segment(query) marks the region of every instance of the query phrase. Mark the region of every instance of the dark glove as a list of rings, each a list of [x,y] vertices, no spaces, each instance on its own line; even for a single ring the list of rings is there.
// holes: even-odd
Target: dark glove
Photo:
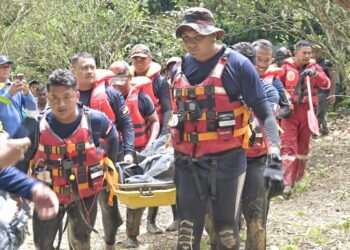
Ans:
[[[306,69],[300,74],[303,76],[315,76],[317,75],[317,71],[314,69]]]
[[[267,198],[270,199],[273,197],[280,195],[283,193],[284,185],[284,177],[283,173],[281,169],[281,163],[282,159],[280,154],[279,152],[276,152],[269,154],[267,158],[267,165],[263,174],[263,175],[265,179],[265,185],[267,192]]]

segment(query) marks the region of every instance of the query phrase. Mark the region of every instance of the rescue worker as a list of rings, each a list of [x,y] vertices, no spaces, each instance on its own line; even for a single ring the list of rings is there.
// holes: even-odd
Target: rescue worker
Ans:
[[[280,108],[277,117],[279,119],[289,116],[291,112],[290,104],[285,90],[283,84],[278,78],[284,73],[282,69],[273,65],[272,66],[273,56],[273,46],[271,42],[267,40],[263,39],[255,40],[252,45],[253,45],[256,51],[256,68],[258,72],[260,77],[266,82],[271,84],[277,89],[279,96],[279,104]]]
[[[282,119],[281,126],[284,132],[281,136],[283,161],[282,162],[282,168],[284,172],[284,182],[285,186],[284,193],[285,199],[291,195],[293,185],[303,177],[309,151],[309,145],[311,133],[308,123],[308,118],[307,113],[309,109],[308,93],[306,83],[306,78],[309,77],[310,79],[312,99],[312,105],[317,106],[317,98],[318,88],[329,89],[330,85],[330,81],[323,71],[322,68],[311,59],[312,50],[311,43],[305,40],[300,40],[296,43],[294,57],[285,59],[282,66],[285,72],[280,78],[289,94],[292,98],[294,109],[291,115]]]
[[[254,119],[255,127],[254,134],[254,138],[252,138],[252,144],[247,150],[247,166],[245,182],[242,193],[242,210],[247,226],[247,235],[245,245],[245,249],[250,250],[262,250],[266,249],[266,223],[270,200],[273,197],[283,193],[283,172],[279,171],[280,180],[269,184],[269,189],[266,189],[266,184],[264,178],[264,173],[268,157],[267,152],[266,144],[263,138],[259,123],[255,117]],[[261,51],[261,47],[255,42],[252,44],[243,42],[233,46],[236,50],[245,56],[254,64],[256,58],[257,63],[263,59],[258,57]],[[262,79],[262,85],[267,97],[272,112],[275,112],[279,101],[279,92],[270,83],[265,81]]]
[[[52,220],[46,221],[41,220],[35,212],[33,218],[33,228],[34,242],[37,249],[52,249],[56,234],[59,230],[59,243],[62,236],[62,220],[66,211],[68,215],[68,240],[70,249],[90,249],[90,236],[97,216],[97,196],[100,192],[99,200],[103,217],[113,221],[109,227],[104,226],[106,249],[114,249],[115,235],[118,228],[122,223],[119,212],[115,195],[110,197],[105,187],[105,178],[108,182],[110,192],[114,191],[112,180],[117,181],[112,176],[117,176],[113,164],[116,160],[118,149],[118,136],[114,126],[103,112],[90,109],[79,104],[79,93],[77,89],[77,82],[72,73],[64,69],[57,69],[49,77],[47,86],[48,94],[48,99],[51,110],[46,113],[39,122],[26,123],[30,132],[29,137],[33,145],[25,159],[30,159],[33,175],[36,178],[51,186],[57,195],[60,205],[58,216]],[[105,140],[108,149],[101,147],[100,140]],[[107,209],[108,205],[113,205],[111,209]]]
[[[152,61],[153,57],[150,50],[147,45],[141,44],[137,44],[132,48],[130,57],[132,64],[130,69],[132,76],[145,76],[150,78],[152,82],[154,99],[152,99],[155,106],[160,123],[161,127],[160,131],[159,136],[170,133],[167,125],[169,120],[171,116],[172,109],[171,104],[169,86],[165,77],[160,74],[161,66],[157,63]],[[158,207],[151,207],[148,209],[147,224],[147,231],[152,234],[159,234],[163,231],[157,227],[155,222],[158,210]]]
[[[320,65],[327,76],[330,80],[331,84],[330,89],[326,90],[319,88],[318,91],[318,101],[317,108],[316,112],[320,130],[321,135],[328,135],[329,131],[326,116],[328,104],[334,105],[335,103],[336,76],[334,71],[332,62],[324,57],[323,51],[321,46],[315,45],[313,48],[313,55],[316,63]]]
[[[123,95],[126,100],[126,104],[131,112],[131,117],[133,122],[135,134],[135,150],[140,151],[151,146],[154,141],[158,136],[160,128],[160,124],[158,118],[152,99],[149,95],[152,95],[152,83],[148,77],[132,77],[127,63],[123,61],[119,61],[112,64],[116,75],[116,76],[110,79],[110,85],[119,90]],[[139,244],[137,238],[144,208],[133,209],[127,208],[126,230],[127,238],[122,247],[128,248],[137,247]]]
[[[86,106],[104,112],[111,121],[115,124],[118,131],[121,131],[124,157],[123,162],[133,162],[134,138],[134,134],[133,127],[129,112],[125,103],[124,99],[119,91],[117,91],[111,87],[105,86],[105,80],[97,82],[96,75],[96,64],[95,60],[91,54],[84,52],[79,54],[75,54],[71,59],[72,72],[76,77],[80,94],[80,101]]]
[[[274,55],[273,64],[274,64],[278,67],[281,67],[283,63],[284,60],[290,57],[292,57],[292,53],[291,52],[288,48],[284,47],[282,47],[277,50],[276,51]]]
[[[175,177],[177,205],[179,217],[179,228],[177,249],[199,249],[203,228],[204,218],[208,203],[213,220],[214,227],[219,249],[239,249],[238,214],[239,201],[244,182],[246,167],[246,155],[243,147],[248,147],[249,135],[248,123],[249,117],[249,112],[243,101],[251,107],[258,119],[260,119],[267,136],[268,156],[268,168],[273,172],[280,171],[278,163],[280,157],[279,140],[275,119],[269,106],[258,75],[254,67],[249,60],[231,49],[218,44],[216,40],[223,37],[224,31],[214,26],[213,14],[208,10],[200,7],[186,9],[182,22],[176,29],[175,33],[176,37],[181,38],[187,54],[183,58],[182,64],[178,64],[174,81],[174,113],[170,122],[171,128],[172,143],[175,150]],[[271,173],[265,178],[272,179],[277,175]]]
[[[168,59],[166,63],[166,71],[168,79],[169,87],[171,91],[173,87],[172,84],[172,76],[173,68],[177,62],[178,63],[181,62],[181,58],[179,57],[172,57]],[[171,206],[173,217],[173,221],[166,229],[167,232],[170,232],[178,230],[179,223],[178,222],[178,216],[176,208],[176,204]],[[171,95],[172,97],[172,94]],[[173,98],[172,99],[173,101]]]

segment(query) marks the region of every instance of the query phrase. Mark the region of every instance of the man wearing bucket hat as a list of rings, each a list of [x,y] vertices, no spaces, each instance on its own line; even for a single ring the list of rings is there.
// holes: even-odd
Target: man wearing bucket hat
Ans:
[[[156,98],[152,98],[160,123],[161,127],[159,136],[170,133],[169,132],[167,124],[171,116],[171,102],[170,97],[169,86],[165,77],[160,74],[161,66],[157,63],[152,61],[153,57],[151,52],[148,46],[144,44],[137,44],[132,48],[130,57],[132,64],[130,71],[132,76],[144,76],[149,78],[152,82],[152,87],[153,93],[147,93]],[[156,226],[156,216],[158,211],[158,207],[152,207],[148,209],[147,224],[147,231],[152,234],[158,234],[162,233],[162,230]]]
[[[261,122],[268,148],[268,160],[266,178],[273,179],[276,172],[280,171],[280,145],[275,119],[269,105],[258,75],[254,67],[249,60],[237,52],[218,44],[216,40],[222,38],[225,33],[222,29],[215,27],[212,13],[204,8],[196,7],[185,10],[182,23],[176,28],[175,34],[177,38],[181,38],[187,54],[183,56],[182,64],[177,65],[174,81],[174,112],[170,122],[172,141],[175,151],[175,180],[177,191],[177,204],[179,219],[178,249],[200,249],[200,242],[203,230],[204,216],[208,204],[212,218],[219,249],[239,249],[238,214],[238,206],[244,181],[246,168],[246,156],[244,148],[248,146],[250,133],[248,128],[249,112],[247,105],[251,108]]]
[[[116,75],[109,80],[110,85],[121,92],[126,100],[126,103],[130,111],[132,121],[134,126],[135,138],[134,145],[135,143],[135,150],[140,151],[150,146],[157,137],[158,136],[160,127],[158,117],[151,96],[153,94],[152,87],[152,83],[150,79],[143,76],[135,77],[131,77],[129,66],[125,61],[116,61],[109,67]],[[132,209],[128,207],[127,209],[126,230],[127,238],[122,247],[129,248],[137,247],[139,245],[137,237],[139,234],[140,225],[144,208]]]

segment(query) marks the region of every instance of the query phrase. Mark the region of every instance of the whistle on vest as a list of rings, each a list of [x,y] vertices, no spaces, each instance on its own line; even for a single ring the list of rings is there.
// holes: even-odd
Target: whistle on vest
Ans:
[[[65,179],[70,180],[71,180],[71,175],[75,176],[74,175],[73,170],[73,162],[70,160],[63,160],[62,163],[62,174]]]

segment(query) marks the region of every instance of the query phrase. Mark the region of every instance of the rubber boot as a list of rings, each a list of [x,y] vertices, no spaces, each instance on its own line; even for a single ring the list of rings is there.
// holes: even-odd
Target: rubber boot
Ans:
[[[288,117],[292,112],[292,110],[290,106],[291,104],[285,92],[283,92],[283,93],[280,97],[279,101],[280,109],[276,117],[278,119],[280,119]]]
[[[178,218],[177,214],[176,205],[173,205],[171,206],[173,215],[173,220],[172,224],[169,225],[166,229],[167,232],[170,232],[177,231],[179,226]]]
[[[148,211],[147,222],[147,229],[148,233],[153,234],[160,234],[164,232],[159,228],[156,226],[155,222],[158,211],[158,207],[149,207]]]

